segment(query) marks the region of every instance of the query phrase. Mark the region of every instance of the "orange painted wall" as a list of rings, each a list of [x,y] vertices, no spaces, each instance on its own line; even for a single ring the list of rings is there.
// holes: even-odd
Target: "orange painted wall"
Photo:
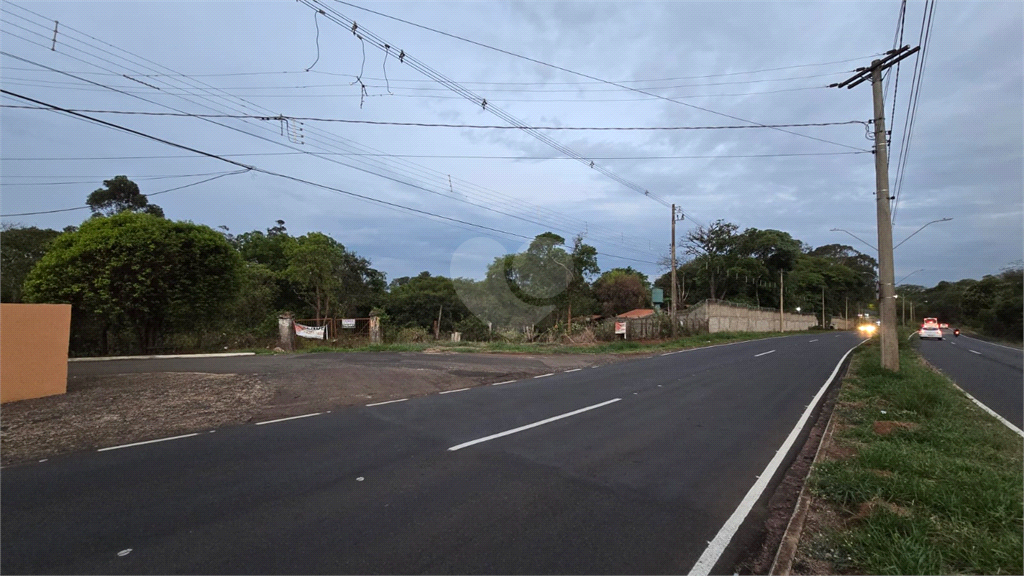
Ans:
[[[71,307],[66,304],[6,304],[0,304],[0,403],[66,393]]]

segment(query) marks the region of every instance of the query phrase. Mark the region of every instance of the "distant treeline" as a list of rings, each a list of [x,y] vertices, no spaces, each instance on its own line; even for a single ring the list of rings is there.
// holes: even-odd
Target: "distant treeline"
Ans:
[[[170,348],[198,350],[262,346],[274,341],[278,314],[287,311],[302,319],[381,317],[386,338],[426,339],[434,329],[443,334],[456,331],[471,340],[567,332],[597,316],[610,317],[633,309],[652,307],[652,288],[662,288],[666,309],[672,297],[669,271],[654,279],[628,266],[601,271],[598,251],[578,236],[570,241],[551,232],[538,235],[524,252],[495,258],[482,281],[422,274],[387,281],[385,273],[329,235],[315,232],[293,237],[280,219],[270,228],[237,234],[195,223],[169,220],[126,178],[117,176],[87,198],[94,215],[79,226],[60,231],[6,224],[0,232],[0,298],[4,302],[53,302],[73,305],[71,353],[81,355],[136,353]],[[736,224],[720,221],[687,232],[680,242],[677,299],[681,309],[710,297],[765,307],[778,307],[781,275],[786,310],[800,310],[829,318],[875,308],[876,261],[847,245],[808,246],[779,230],[740,229]],[[918,316],[927,313],[998,336],[1021,338],[1021,271],[1019,267],[994,276],[904,291],[918,303]]]

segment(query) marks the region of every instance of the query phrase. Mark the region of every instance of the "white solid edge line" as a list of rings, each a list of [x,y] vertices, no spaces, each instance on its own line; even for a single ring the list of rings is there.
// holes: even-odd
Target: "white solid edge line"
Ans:
[[[554,373],[546,373],[548,374],[544,374],[532,377],[535,379],[540,378],[541,378],[554,375],[552,374]]]
[[[287,417],[268,421],[258,422],[256,424],[257,426],[267,424],[274,423],[291,420],[305,418],[319,415],[322,413],[310,413],[312,414],[298,415],[300,416]]]
[[[147,444],[169,441],[189,437],[196,436],[200,433],[193,433],[189,434],[152,440],[133,443],[103,448],[96,450],[99,452],[119,449]]]
[[[510,383],[516,382],[516,380],[508,380],[510,381],[506,381],[495,383],[490,384],[493,386],[495,386],[502,385]]]
[[[367,407],[377,406],[394,403],[403,402],[408,400],[408,398],[404,398],[402,399],[374,403],[364,405]]]
[[[980,352],[973,350],[969,349],[969,352],[976,354],[981,355],[981,352]]]
[[[818,391],[778,451],[747,493],[731,516],[727,519],[725,523],[688,573],[691,576],[707,576],[756,502],[767,487],[770,481],[786,457],[817,404],[836,376],[844,361],[854,349],[868,340],[863,340],[844,354],[834,369],[831,375]]]
[[[810,342],[816,342],[820,340],[817,339],[813,339],[813,340],[808,341]]]
[[[583,408],[549,418],[533,423],[509,430],[470,441],[448,448],[448,451],[455,451],[477,444],[516,433],[575,415],[620,401],[622,398],[614,398],[614,399]]]
[[[770,351],[754,355],[754,357],[758,357],[773,353],[777,350],[772,350]]]
[[[459,389],[444,391],[440,392],[441,395],[459,392],[469,390],[468,386],[467,388],[463,388]]]
[[[950,379],[957,388],[972,401],[986,412],[993,416],[1014,432],[1024,438],[1024,430],[1022,430],[1011,423],[970,394]]]
[[[1022,352],[1022,350],[1009,346],[1007,346],[971,337],[962,334],[960,335],[964,337],[973,340],[985,343],[991,345],[1000,347],[1015,351],[1016,352]]]
[[[569,373],[579,371],[582,369],[580,368],[575,368],[577,369],[573,369],[565,371],[565,373]]]
[[[190,358],[216,358],[225,357],[254,356],[255,352],[241,352],[237,353],[225,353],[191,354],[157,355],[135,356],[88,357],[74,358],[68,358],[68,362],[80,362],[101,361],[124,360],[163,359]]]

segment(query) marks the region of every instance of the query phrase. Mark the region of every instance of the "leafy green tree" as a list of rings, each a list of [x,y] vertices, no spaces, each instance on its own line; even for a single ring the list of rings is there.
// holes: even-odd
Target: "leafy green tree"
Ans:
[[[148,198],[141,193],[138,185],[123,175],[118,175],[112,179],[103,181],[104,187],[96,190],[89,195],[86,201],[93,213],[93,217],[110,216],[126,211],[147,213],[162,218],[164,217],[163,209],[154,204],[150,204]]]
[[[332,313],[348,316],[360,313],[365,314],[382,302],[386,286],[384,274],[372,268],[369,261],[350,252],[339,242],[322,233],[311,232],[286,245],[287,267],[284,271],[284,277],[288,279],[299,297],[306,303],[315,314],[317,319],[331,317]]]
[[[604,272],[595,282],[594,291],[602,307],[602,313],[606,316],[613,316],[639,308],[649,308],[651,304],[651,288],[646,276],[630,267],[625,268],[617,268]]]
[[[31,302],[70,303],[73,308],[73,330],[86,330],[83,321],[101,323],[104,350],[108,329],[123,327],[134,333],[138,351],[144,351],[156,345],[162,335],[170,332],[195,330],[222,320],[226,301],[231,301],[238,287],[239,256],[221,235],[208,227],[186,222],[175,222],[148,214],[123,212],[106,218],[97,218],[85,221],[77,231],[63,234],[54,240],[49,251],[31,271],[25,283],[25,300]]]
[[[441,312],[440,331],[454,330],[472,315],[458,295],[451,279],[441,276],[434,276],[425,271],[414,277],[406,277],[397,284],[393,281],[392,288],[385,298],[385,308],[395,327],[420,327],[430,330]]]
[[[32,267],[44,256],[53,240],[62,234],[55,230],[4,224],[0,229],[0,302],[20,302],[22,297],[22,288],[24,281]]]

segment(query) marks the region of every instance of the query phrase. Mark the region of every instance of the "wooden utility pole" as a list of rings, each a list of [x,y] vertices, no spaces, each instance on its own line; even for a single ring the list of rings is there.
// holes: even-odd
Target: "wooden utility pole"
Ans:
[[[849,309],[848,295],[845,299],[845,305],[844,320],[845,330],[849,330],[849,320],[848,307]]]
[[[822,319],[821,324],[823,330],[825,327],[825,304],[824,285],[822,288]]]
[[[677,214],[676,204],[672,204],[671,241],[671,286],[670,313],[672,325],[672,338],[676,338],[678,333],[678,323],[677,312],[678,308],[677,301],[677,296],[678,292],[677,285],[676,260],[676,222],[683,219],[683,215],[680,209]]]
[[[783,273],[780,269],[779,292],[779,301],[780,323],[780,332],[784,332],[784,327],[783,286]]]
[[[896,332],[896,317],[894,293],[894,267],[890,200],[888,167],[887,134],[885,126],[883,90],[881,81],[882,71],[920,50],[920,46],[913,48],[904,46],[887,52],[883,58],[873,61],[868,68],[858,68],[855,74],[847,80],[830,86],[840,88],[852,88],[868,80],[872,83],[873,97],[876,180],[876,210],[879,264],[879,312],[881,323],[880,339],[882,368],[899,372],[898,338]]]

